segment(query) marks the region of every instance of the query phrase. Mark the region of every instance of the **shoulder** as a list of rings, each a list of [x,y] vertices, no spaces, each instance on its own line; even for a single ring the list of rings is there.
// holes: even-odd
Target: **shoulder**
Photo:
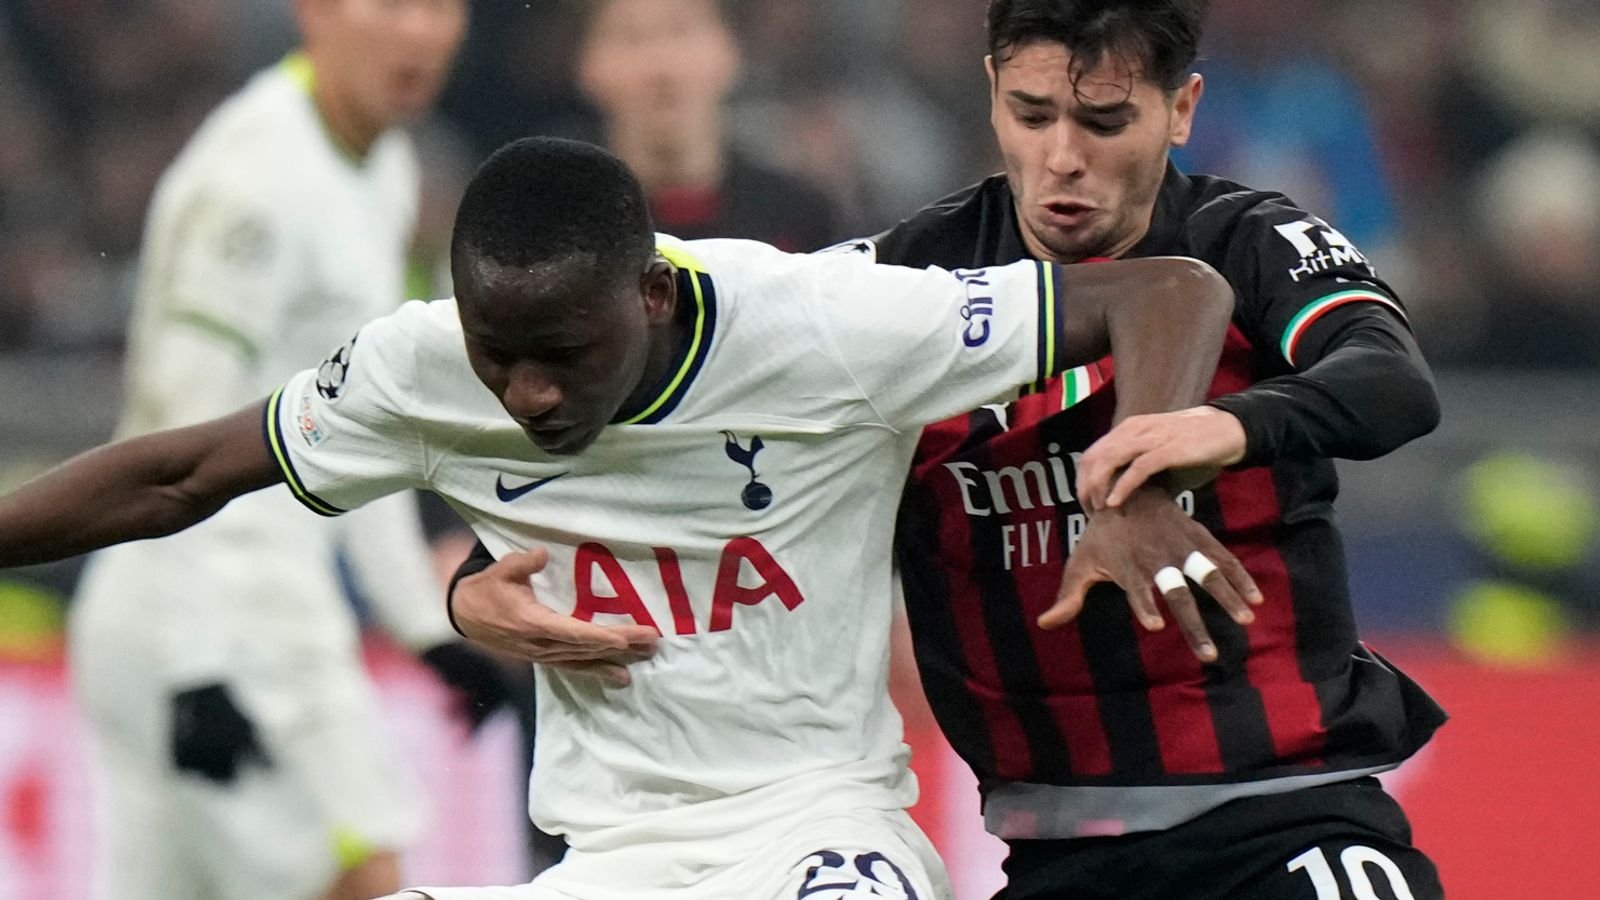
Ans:
[[[1189,253],[1214,263],[1240,251],[1242,246],[1259,245],[1270,240],[1279,229],[1300,221],[1323,223],[1281,192],[1255,189],[1223,178],[1205,175],[1185,176],[1180,186],[1163,188],[1163,201],[1178,208]]]
[[[927,248],[955,243],[967,248],[972,243],[985,220],[1010,215],[1011,195],[1004,176],[996,175],[935,201],[876,237],[881,253],[891,258],[899,258]]]
[[[296,208],[288,200],[297,194],[306,177],[302,125],[294,104],[306,102],[294,95],[295,87],[274,68],[261,72],[208,116],[163,176],[159,189],[164,193],[221,205],[245,207],[259,215]]]

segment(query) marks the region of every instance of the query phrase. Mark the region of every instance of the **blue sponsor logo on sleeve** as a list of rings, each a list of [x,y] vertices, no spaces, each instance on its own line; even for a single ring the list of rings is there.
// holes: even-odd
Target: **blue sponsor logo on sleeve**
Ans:
[[[995,302],[987,269],[973,270],[956,270],[953,274],[964,286],[966,293],[966,301],[958,311],[965,323],[962,334],[964,344],[971,349],[981,346],[989,339],[991,331],[990,319],[994,312]]]

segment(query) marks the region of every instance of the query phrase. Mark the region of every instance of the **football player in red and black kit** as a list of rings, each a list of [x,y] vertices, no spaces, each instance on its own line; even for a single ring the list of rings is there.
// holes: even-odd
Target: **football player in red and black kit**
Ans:
[[[1194,256],[1215,266],[1234,286],[1238,304],[1207,407],[1133,419],[1111,430],[1115,377],[1110,360],[1068,374],[1010,405],[981,409],[927,429],[906,488],[896,542],[918,663],[930,703],[947,737],[978,775],[987,827],[1010,846],[1003,900],[1427,900],[1444,897],[1434,865],[1412,843],[1406,816],[1373,777],[1413,755],[1446,717],[1416,684],[1357,640],[1332,502],[1338,493],[1333,458],[1372,459],[1432,430],[1439,416],[1431,378],[1393,292],[1342,234],[1280,194],[1177,171],[1167,154],[1186,141],[1204,82],[1191,71],[1201,28],[1203,0],[993,0],[988,13],[993,119],[1007,171],[929,207],[860,248],[893,265],[982,268],[1030,257],[1068,263],[1162,255]],[[1178,503],[1242,561],[1266,597],[1247,626],[1207,602],[1197,608],[1205,628],[1151,629],[1138,598],[1101,583],[1079,609],[1057,605],[1064,560],[1111,502],[1137,521]],[[1166,468],[1226,468],[1211,485],[1174,495],[1149,475]],[[1180,623],[1197,612],[1169,594],[1168,609]],[[1079,456],[1100,438],[1099,460],[1078,470]]]
[[[993,116],[1007,172],[931,206],[875,240],[880,262],[976,268],[1031,257],[1065,262],[1164,255],[1194,256],[1213,264],[1235,288],[1238,306],[1206,408],[1130,421],[1111,434],[1120,451],[1109,467],[1227,466],[1215,483],[1176,498],[1244,563],[1267,598],[1249,627],[1202,603],[1212,647],[1188,652],[1178,631],[1147,631],[1101,584],[1074,619],[1036,621],[1055,601],[1062,563],[1087,524],[1077,493],[1104,498],[1113,473],[1072,472],[1074,458],[1109,429],[1114,376],[1109,362],[1067,375],[1008,407],[981,409],[926,430],[902,505],[897,544],[914,644],[927,695],[945,733],[980,778],[987,827],[1010,845],[1005,898],[1420,900],[1444,896],[1433,866],[1412,844],[1408,820],[1371,775],[1397,766],[1424,744],[1446,716],[1417,685],[1358,641],[1332,504],[1338,490],[1333,458],[1371,459],[1433,429],[1439,416],[1432,382],[1394,293],[1341,233],[1281,195],[1176,170],[1167,153],[1186,141],[1204,82],[1191,72],[1204,8],[1199,0],[993,0],[988,13]]]

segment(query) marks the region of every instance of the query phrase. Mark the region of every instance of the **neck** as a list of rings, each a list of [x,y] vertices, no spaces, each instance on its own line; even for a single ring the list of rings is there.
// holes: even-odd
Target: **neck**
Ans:
[[[724,162],[724,149],[720,139],[708,139],[704,136],[723,134],[720,111],[712,111],[695,121],[683,120],[671,134],[651,133],[639,128],[631,128],[614,123],[608,128],[608,145],[634,172],[648,193],[674,189],[714,187],[720,184]]]
[[[667,323],[652,328],[649,336],[650,344],[640,381],[621,406],[625,410],[638,410],[655,401],[674,366],[679,365],[692,338],[695,315],[693,304],[680,302],[682,297],[675,299],[674,314]]]
[[[343,153],[357,161],[362,160],[385,129],[363,114],[347,94],[341,94],[328,78],[312,77],[309,87],[313,103],[331,140]]]

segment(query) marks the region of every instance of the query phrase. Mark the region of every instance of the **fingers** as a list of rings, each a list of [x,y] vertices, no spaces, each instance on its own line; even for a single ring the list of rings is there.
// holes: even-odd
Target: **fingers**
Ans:
[[[1077,472],[1077,484],[1080,501],[1090,510],[1104,508],[1119,472],[1141,455],[1153,449],[1148,436],[1129,430],[1129,423],[1125,423],[1091,445],[1080,461]]]
[[[630,649],[654,649],[661,635],[653,629],[643,626],[613,626],[601,625],[564,615],[541,605],[528,610],[519,634],[533,643],[567,645],[571,648],[602,653]]]
[[[1190,553],[1183,566],[1183,572],[1189,580],[1199,585],[1240,625],[1248,625],[1254,622],[1255,616],[1245,595],[1235,586],[1235,582],[1225,574],[1221,567],[1212,561],[1212,555],[1234,567],[1237,573],[1250,588],[1254,588],[1254,583],[1234,557],[1218,544],[1204,552],[1197,550]],[[1257,592],[1255,603],[1261,602]]]
[[[1162,592],[1162,597],[1178,626],[1180,632],[1197,658],[1204,662],[1214,662],[1219,654],[1205,626],[1197,603],[1187,584],[1183,583]]]
[[[1151,477],[1164,471],[1173,465],[1176,455],[1169,447],[1160,447],[1141,453],[1131,460],[1116,478],[1111,491],[1104,497],[1104,505],[1111,508],[1119,507],[1131,494],[1148,481]]]
[[[568,646],[544,646],[532,649],[535,655],[531,657],[532,661],[542,664],[585,662],[610,662],[625,665],[629,665],[652,658],[655,654],[653,650],[646,651],[628,650],[601,653],[580,649],[574,649]]]
[[[610,687],[625,687],[631,684],[631,675],[626,667],[613,662],[598,660],[563,662],[548,664],[550,668],[573,674],[582,675],[595,678]]]
[[[1225,549],[1219,542],[1213,549],[1208,550],[1208,555],[1218,565],[1221,582],[1226,584],[1239,596],[1252,606],[1261,605],[1266,598],[1252,577],[1235,555]],[[1207,590],[1211,590],[1210,585],[1218,580],[1216,575],[1206,581]]]
[[[1063,580],[1055,603],[1037,618],[1037,623],[1041,629],[1049,630],[1061,627],[1072,621],[1082,610],[1088,590],[1099,580],[1083,566],[1076,566],[1070,559],[1063,572]]]
[[[528,551],[507,553],[488,568],[498,577],[505,580],[526,582],[532,575],[541,571],[548,565],[549,559],[548,551],[542,547],[536,547]]]

